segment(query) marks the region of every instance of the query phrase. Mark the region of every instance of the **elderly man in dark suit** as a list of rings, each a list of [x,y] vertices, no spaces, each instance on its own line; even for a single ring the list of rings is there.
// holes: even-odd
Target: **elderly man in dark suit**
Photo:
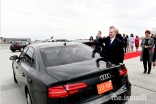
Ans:
[[[119,32],[119,30],[113,26],[112,26],[108,29],[114,29],[115,28],[116,36],[120,41],[122,41],[123,44],[124,42],[123,41],[123,37],[122,36]]]
[[[106,56],[103,57],[107,56],[107,57],[112,63],[116,64],[123,63],[124,52],[123,48],[123,44],[121,40],[116,37],[116,31],[114,27],[112,27],[111,29],[110,27],[109,33],[109,37],[108,37],[104,39],[102,38],[98,39],[99,42],[103,44],[104,43],[105,43],[105,47],[102,49],[102,53]],[[92,57],[94,58],[94,56],[97,51],[95,50],[94,49]]]

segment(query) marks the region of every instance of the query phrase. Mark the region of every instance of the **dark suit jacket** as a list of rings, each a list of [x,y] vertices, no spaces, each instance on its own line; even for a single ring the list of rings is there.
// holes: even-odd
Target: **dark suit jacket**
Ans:
[[[101,51],[101,46],[95,46],[95,49],[99,51]],[[94,41],[95,43],[99,43],[98,39],[95,39]]]
[[[121,34],[117,33],[119,34],[116,34],[116,36],[119,40],[123,42],[123,38]]]
[[[123,42],[124,46],[124,48],[127,44],[127,38],[125,37],[123,37],[123,40],[124,44]]]
[[[152,61],[155,62],[156,58],[156,47],[154,49],[154,53]],[[156,44],[154,45],[156,46]]]
[[[123,63],[124,56],[123,43],[117,38],[115,38],[113,42],[110,44],[110,38],[109,37],[105,39],[100,38],[100,39],[97,40],[101,43],[105,43],[105,47],[103,48],[102,53],[103,53],[109,58],[107,59],[111,59],[109,60],[117,64],[122,63]]]
[[[156,38],[154,36],[153,40],[154,38],[154,44],[156,44]]]
[[[122,35],[118,33],[117,35],[116,33],[116,37],[122,42],[122,44],[124,48],[124,43]]]
[[[94,42],[98,42],[98,39],[95,39]]]

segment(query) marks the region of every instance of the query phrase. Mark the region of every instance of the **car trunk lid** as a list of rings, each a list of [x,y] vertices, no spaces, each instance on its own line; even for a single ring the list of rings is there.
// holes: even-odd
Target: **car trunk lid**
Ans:
[[[92,60],[88,61],[76,63],[65,65],[50,67],[49,66],[46,70],[48,74],[60,81],[63,86],[64,84],[64,89],[65,87],[68,92],[68,85],[76,84],[76,86],[79,86],[78,82],[79,83],[84,83],[88,86],[78,90],[78,92],[70,94],[70,91],[69,93],[70,97],[77,103],[89,100],[90,99],[94,98],[102,94],[107,94],[111,92],[112,91],[119,89],[124,83],[120,82],[122,80],[118,80],[120,79],[120,69],[122,68],[121,65],[113,66],[109,63],[105,62],[102,64],[100,64],[100,68],[97,68],[96,65],[95,60]],[[111,87],[106,90],[108,91],[101,91],[101,86],[108,84],[110,83]],[[54,85],[49,85],[52,86]]]
[[[96,73],[100,73],[102,70],[102,72],[108,69],[113,68],[113,66],[111,64],[110,65],[108,62],[106,67],[106,62],[104,62],[101,64],[100,65],[99,69],[96,65],[96,64],[95,60],[91,60],[89,61],[77,62],[77,63],[62,65],[50,67],[46,67],[48,68],[46,70],[48,74],[54,77],[60,81],[63,80],[67,80],[77,78],[83,76],[92,75],[90,74]],[[109,64],[109,66],[107,65]]]

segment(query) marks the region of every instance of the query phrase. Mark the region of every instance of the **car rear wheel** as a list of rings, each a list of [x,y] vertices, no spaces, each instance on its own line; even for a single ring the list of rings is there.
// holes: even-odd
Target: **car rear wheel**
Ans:
[[[20,48],[21,53],[23,50],[23,48]]]
[[[17,83],[18,83],[16,77],[15,76],[15,72],[13,71],[14,82]]]
[[[13,52],[15,52],[15,50],[10,50]]]
[[[26,91],[27,104],[32,104],[32,101],[29,90]]]

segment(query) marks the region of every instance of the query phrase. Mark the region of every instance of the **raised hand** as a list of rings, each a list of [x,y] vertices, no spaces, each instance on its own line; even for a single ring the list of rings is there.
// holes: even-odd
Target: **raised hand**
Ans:
[[[92,56],[93,59],[95,57],[95,53],[93,53]]]
[[[96,62],[96,65],[99,69],[100,65],[99,62]]]

